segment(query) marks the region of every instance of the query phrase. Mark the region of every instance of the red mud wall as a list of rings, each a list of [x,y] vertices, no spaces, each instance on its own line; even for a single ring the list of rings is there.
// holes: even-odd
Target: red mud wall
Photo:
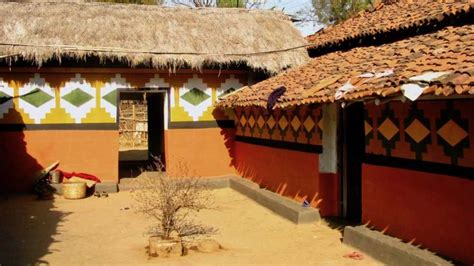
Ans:
[[[322,200],[319,205],[320,211],[321,216],[330,216],[335,217],[340,215],[340,185],[339,176],[334,173],[319,173],[319,189],[318,194],[320,199]]]
[[[235,167],[239,175],[249,179],[272,191],[291,198],[299,202],[308,200],[313,207],[318,207],[323,216],[334,216],[338,215],[337,199],[338,181],[336,174],[319,174],[319,154],[322,150],[322,107],[301,106],[296,108],[284,109],[275,109],[271,113],[263,108],[235,108],[236,117]]]
[[[474,255],[473,251],[474,243],[474,197],[474,182],[470,180],[448,176],[382,166],[364,164],[363,169],[362,190],[363,222],[375,227],[379,230],[386,230],[386,233],[409,241],[414,240],[416,244],[421,244],[425,247],[469,264],[474,264]]]
[[[167,169],[167,173],[171,175],[184,175],[191,176],[212,177],[233,174],[235,173],[232,163],[233,146],[234,136],[234,129],[208,128],[197,128],[195,129],[171,129],[165,131],[165,145]]]
[[[86,130],[80,130],[76,131],[72,130],[28,130],[26,131],[14,131],[6,132],[0,131],[0,153],[2,157],[0,161],[0,171],[3,177],[0,180],[0,185],[1,191],[14,192],[26,192],[31,191],[33,180],[32,178],[35,172],[50,165],[59,159],[60,163],[59,168],[65,171],[72,171],[89,173],[98,176],[104,182],[110,181],[117,182],[118,170],[118,131]]]
[[[410,104],[395,102],[378,106],[366,104],[366,162],[363,166],[362,185],[362,210],[363,222],[368,222],[380,230],[385,230],[389,234],[407,241],[412,241],[440,254],[468,264],[474,264],[474,180],[474,115],[473,100],[460,100],[440,101],[421,101]]]
[[[262,146],[235,141],[235,166],[238,174],[253,181],[262,187],[291,198],[301,203],[305,198],[310,202],[312,206],[320,208],[321,215],[325,216],[332,215],[337,215],[335,208],[335,198],[332,192],[336,185],[333,179],[327,176],[323,177],[319,175],[319,154]]]

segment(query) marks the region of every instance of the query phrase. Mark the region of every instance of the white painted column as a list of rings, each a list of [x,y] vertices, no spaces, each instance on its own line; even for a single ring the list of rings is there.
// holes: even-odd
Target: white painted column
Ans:
[[[323,152],[319,158],[319,169],[320,173],[337,173],[337,162],[338,158],[337,147],[337,136],[338,114],[338,109],[336,104],[325,104],[322,106],[323,120],[323,133],[322,142]]]

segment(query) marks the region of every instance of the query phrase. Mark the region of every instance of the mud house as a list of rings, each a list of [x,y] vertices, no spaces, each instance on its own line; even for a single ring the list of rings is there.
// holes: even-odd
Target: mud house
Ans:
[[[472,251],[474,228],[471,222],[474,218],[474,149],[474,102],[472,96],[474,92],[474,44],[473,3],[443,3],[439,1],[418,1],[410,4],[379,5],[340,24],[328,28],[309,37],[311,61],[304,66],[293,68],[274,77],[225,96],[219,105],[235,110],[236,135],[234,160],[238,173],[269,189],[300,201],[305,199],[318,208],[323,216],[339,216],[365,223],[385,233],[422,246],[450,258],[469,264],[474,262]],[[269,98],[283,87],[287,89],[269,110]]]
[[[263,187],[300,202],[306,200],[324,216],[337,216],[368,224],[378,230],[429,249],[455,260],[472,264],[474,187],[474,112],[472,96],[474,92],[474,43],[473,4],[460,2],[419,1],[412,3],[379,5],[338,25],[332,26],[307,38],[310,47],[285,16],[278,12],[230,9],[180,9],[127,5],[55,3],[29,4],[5,3],[0,6],[0,24],[4,34],[0,38],[0,149],[3,155],[0,165],[1,172],[0,187],[3,191],[26,191],[31,187],[31,174],[59,159],[64,171],[80,171],[96,175],[110,185],[119,182],[119,165],[120,137],[131,129],[131,139],[142,138],[146,130],[146,152],[161,156],[170,175],[179,172],[180,162],[188,165],[191,175],[209,177],[236,174],[252,180]],[[131,117],[138,123],[128,127],[124,121]],[[131,104],[131,111],[122,111]]]
[[[147,108],[146,125],[140,124],[133,127],[135,137],[141,137],[139,132],[148,131],[148,152],[161,156],[169,172],[177,171],[179,162],[184,162],[192,174],[207,177],[234,173],[231,159],[233,136],[233,116],[214,108],[213,104],[217,98],[235,89],[255,82],[291,66],[300,65],[308,60],[304,39],[286,16],[279,12],[258,10],[165,8],[151,6],[87,3],[3,3],[0,7],[0,28],[2,32],[0,39],[0,128],[1,172],[6,173],[0,180],[1,190],[10,192],[30,190],[33,172],[58,160],[62,170],[89,173],[98,176],[103,182],[113,184],[118,183],[120,105],[122,101],[138,101]]]

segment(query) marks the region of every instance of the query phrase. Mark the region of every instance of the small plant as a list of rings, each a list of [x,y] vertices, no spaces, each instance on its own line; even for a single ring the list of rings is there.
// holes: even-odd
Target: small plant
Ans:
[[[197,222],[192,219],[193,214],[204,209],[209,209],[213,207],[213,200],[210,191],[198,179],[186,177],[187,169],[184,165],[179,165],[180,173],[184,173],[183,176],[175,177],[169,177],[162,171],[158,171],[151,175],[144,175],[140,179],[140,189],[136,191],[133,196],[137,203],[136,210],[156,220],[157,224],[152,227],[148,232],[152,235],[161,237],[163,239],[170,239],[173,234],[177,234],[180,238],[201,235],[211,234],[217,232],[214,228],[205,226]]]

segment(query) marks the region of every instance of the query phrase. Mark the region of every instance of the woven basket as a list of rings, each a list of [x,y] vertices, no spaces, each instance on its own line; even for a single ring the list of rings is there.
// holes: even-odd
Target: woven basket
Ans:
[[[69,199],[80,199],[85,198],[86,194],[86,183],[82,182],[66,182],[62,184],[64,198]]]

